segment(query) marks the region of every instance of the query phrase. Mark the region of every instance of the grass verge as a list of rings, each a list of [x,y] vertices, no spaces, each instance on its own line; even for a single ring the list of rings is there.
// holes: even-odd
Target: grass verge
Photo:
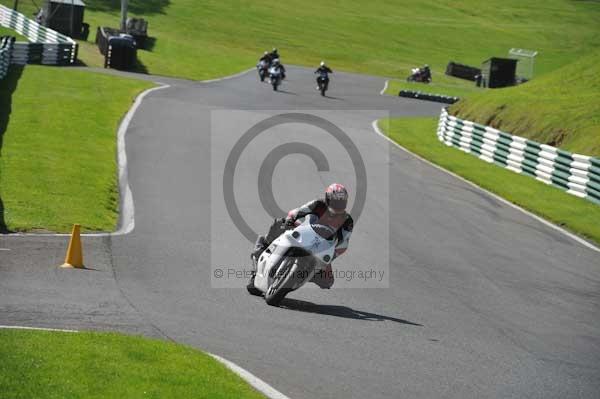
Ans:
[[[0,335],[0,391],[5,398],[209,398],[265,398],[224,366],[206,354],[179,344],[113,333],[86,332],[74,333],[2,329]]]
[[[0,82],[0,231],[30,231],[43,230],[67,233],[73,223],[80,223],[83,229],[89,231],[113,231],[118,218],[118,190],[116,156],[116,132],[120,121],[138,93],[147,88],[152,87],[152,83],[57,67],[31,65],[24,68],[12,65],[8,76]]]
[[[435,94],[458,97],[462,99],[467,96],[476,93],[482,93],[486,90],[476,87],[474,82],[447,76],[444,74],[434,73],[432,77],[433,81],[429,84],[417,82],[408,82],[405,80],[397,80],[393,79],[389,81],[385,94],[397,96],[400,90],[406,90],[419,91],[424,93]]]
[[[521,175],[488,163],[454,148],[446,146],[439,142],[435,133],[437,126],[437,118],[400,118],[379,120],[379,127],[392,139],[407,149],[440,166],[459,175],[523,208],[600,244],[600,207],[586,200],[568,194],[556,188],[537,181],[527,176]]]

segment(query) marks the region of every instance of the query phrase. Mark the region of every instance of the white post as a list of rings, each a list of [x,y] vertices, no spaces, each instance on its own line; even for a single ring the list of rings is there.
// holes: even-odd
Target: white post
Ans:
[[[74,0],[71,0],[70,20],[70,33],[71,37],[74,37]]]
[[[128,0],[121,0],[121,30],[124,34],[126,31],[127,10],[128,8]]]

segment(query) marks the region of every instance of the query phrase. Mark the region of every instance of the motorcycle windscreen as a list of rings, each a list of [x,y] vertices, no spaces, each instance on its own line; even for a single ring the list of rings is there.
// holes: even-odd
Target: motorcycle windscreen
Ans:
[[[321,262],[328,263],[331,261],[335,251],[335,240],[323,238],[314,228],[313,226],[320,226],[316,228],[326,236],[331,237],[332,229],[328,226],[324,227],[323,225],[315,224],[308,224],[308,223],[298,227],[295,231],[299,233],[298,237],[294,237],[303,249],[310,253]]]

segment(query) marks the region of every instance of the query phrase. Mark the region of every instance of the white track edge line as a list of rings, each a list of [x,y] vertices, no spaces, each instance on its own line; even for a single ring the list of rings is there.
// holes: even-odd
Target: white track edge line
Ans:
[[[0,325],[0,329],[10,329],[29,330],[44,331],[65,332],[74,333],[78,332],[77,330],[63,329],[50,328],[36,327],[22,326],[18,326]]]
[[[388,86],[390,80],[388,80],[390,79],[386,80],[383,88],[380,92],[380,95],[384,95],[386,90],[387,90]]]
[[[80,236],[91,237],[100,237],[124,235],[130,233],[135,227],[133,195],[128,182],[128,177],[127,158],[125,144],[125,136],[132,118],[146,96],[152,92],[171,87],[169,85],[163,84],[163,85],[145,90],[137,96],[132,106],[125,115],[120,124],[117,133],[117,156],[120,196],[120,203],[118,227],[116,231],[104,233],[84,233]],[[9,233],[8,236],[66,237],[72,235],[68,233]]]
[[[207,80],[203,80],[194,82],[195,83],[209,83],[218,82],[238,77],[242,76],[254,70],[255,68],[253,67],[235,74],[227,76],[220,78],[211,79]]]
[[[267,383],[262,380],[243,368],[230,361],[212,353],[207,353],[212,357],[224,365],[257,390],[266,396],[271,399],[291,399],[285,395],[278,391]]]
[[[600,249],[586,240],[539,216],[534,214],[507,200],[450,171],[447,170],[440,166],[435,164],[428,160],[410,151],[385,135],[379,128],[377,124],[378,120],[374,120],[372,123],[372,127],[375,132],[403,151],[411,155],[425,163],[468,184],[473,187],[474,187],[501,202],[529,216],[547,226],[552,228],[588,248],[600,253]]]
[[[210,356],[225,366],[258,391],[265,395],[270,399],[290,399],[289,397],[283,394],[264,381],[238,365],[220,356],[207,352],[206,353]],[[78,330],[50,328],[22,326],[16,326],[0,325],[0,329],[14,329],[25,330],[48,331],[59,332],[78,333]]]
[[[96,233],[101,236],[108,235],[124,235],[130,233],[135,228],[135,218],[133,196],[128,180],[128,174],[125,136],[132,118],[145,97],[152,92],[168,88],[171,86],[166,84],[149,89],[140,94],[136,99],[133,105],[127,113],[119,127],[118,134],[118,160],[120,195],[121,200],[118,227],[117,231],[110,233]]]

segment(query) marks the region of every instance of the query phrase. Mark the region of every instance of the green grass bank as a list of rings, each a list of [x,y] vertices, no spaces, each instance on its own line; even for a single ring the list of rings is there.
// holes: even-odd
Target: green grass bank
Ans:
[[[87,332],[73,333],[0,329],[0,396],[7,398],[90,398],[200,398],[221,399],[236,398],[265,398],[224,366],[206,354],[179,344],[113,333],[101,333]]]
[[[0,231],[45,231],[68,232],[73,223],[80,223],[83,229],[89,231],[114,231],[117,222],[119,196],[116,157],[116,134],[119,123],[138,93],[152,86],[152,83],[57,67],[28,65],[24,68],[12,66],[8,76],[0,82]]]
[[[418,82],[408,82],[405,80],[389,80],[385,93],[386,95],[398,96],[400,90],[407,90],[418,91],[423,93],[436,94],[464,98],[472,94],[479,93],[484,93],[486,90],[476,87],[473,82],[433,72],[432,77],[432,82],[427,84]]]

